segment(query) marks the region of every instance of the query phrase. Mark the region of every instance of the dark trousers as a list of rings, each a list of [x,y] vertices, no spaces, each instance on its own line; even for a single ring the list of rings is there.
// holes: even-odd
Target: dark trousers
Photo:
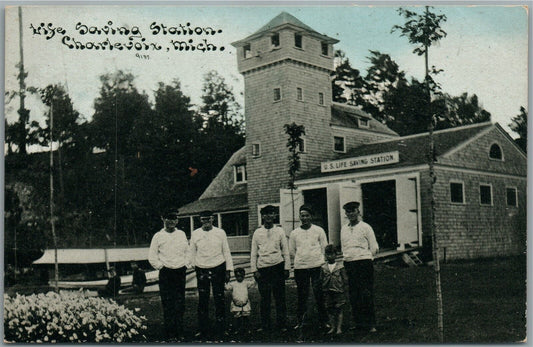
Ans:
[[[304,323],[304,315],[307,310],[307,300],[309,295],[310,285],[311,284],[318,309],[319,318],[321,322],[327,322],[328,318],[325,306],[323,293],[320,278],[321,267],[314,267],[316,268],[304,269],[295,269],[294,272],[295,279],[297,286],[297,297],[298,295],[297,312],[299,323]]]
[[[347,272],[349,288],[349,297],[351,306],[353,321],[357,328],[368,329],[374,327],[376,321],[374,307],[374,273],[372,260],[366,259],[368,260],[363,260],[344,262],[344,266]]]
[[[257,281],[259,290],[261,297],[261,302],[260,306],[261,314],[261,322],[264,329],[270,328],[271,302],[271,296],[275,297],[274,298],[276,309],[277,324],[278,328],[283,328],[286,324],[286,318],[287,312],[285,294],[284,262],[273,266],[258,269],[260,276],[259,280]]]
[[[160,293],[163,310],[164,325],[166,337],[169,338],[180,337],[183,333],[183,316],[185,305],[185,294],[186,272],[186,268],[182,267],[177,269],[172,269],[164,267],[159,272],[159,281]]]
[[[196,267],[197,284],[199,296],[198,309],[198,319],[199,329],[202,334],[207,335],[209,328],[209,305],[210,287],[212,287],[213,296],[215,305],[215,317],[216,321],[215,330],[216,334],[223,334],[225,327],[225,299],[224,290],[225,284],[226,264],[225,262],[220,265],[213,268],[202,268]]]

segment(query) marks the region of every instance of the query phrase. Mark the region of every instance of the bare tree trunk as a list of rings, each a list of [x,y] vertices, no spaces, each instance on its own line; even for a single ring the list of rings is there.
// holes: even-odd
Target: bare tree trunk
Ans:
[[[425,53],[426,85],[428,96],[429,136],[429,165],[430,185],[431,207],[431,230],[432,252],[436,290],[437,304],[437,323],[439,339],[440,343],[444,342],[443,311],[440,269],[438,246],[436,231],[437,231],[435,217],[436,206],[434,189],[434,185],[437,179],[434,168],[435,151],[434,140],[434,115],[431,108],[431,91],[428,84],[429,83],[428,44],[425,47]],[[429,7],[426,5],[426,19],[429,15]]]

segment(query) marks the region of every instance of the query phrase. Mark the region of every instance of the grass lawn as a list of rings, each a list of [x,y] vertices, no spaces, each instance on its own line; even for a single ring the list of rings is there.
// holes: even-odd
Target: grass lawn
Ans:
[[[480,260],[481,261],[441,264],[441,275],[443,298],[445,343],[504,343],[524,341],[526,337],[526,256],[509,258]],[[437,310],[433,268],[429,266],[411,268],[386,266],[378,263],[375,267],[375,302],[378,333],[363,335],[354,335],[348,329],[350,325],[350,309],[346,306],[345,317],[345,333],[333,340],[314,327],[318,326],[316,310],[310,295],[310,318],[311,326],[307,329],[305,342],[384,343],[431,343],[438,342],[437,324]],[[163,335],[161,302],[158,293],[148,293],[141,296],[126,296],[119,298],[119,302],[130,308],[141,308],[139,313],[146,316],[148,329],[146,335],[149,342],[161,341]],[[187,292],[185,318],[186,341],[194,341],[193,335],[197,330],[197,291]],[[274,332],[268,335],[253,333],[249,336],[237,338],[230,336],[228,341],[253,342],[296,342],[297,332],[290,330],[284,334]],[[287,284],[288,321],[293,326],[296,322],[296,289],[294,281],[290,280]],[[250,294],[252,309],[250,324],[253,332],[259,327],[259,295],[257,289],[251,289]],[[232,322],[228,303],[228,322]],[[213,317],[213,302],[211,301],[211,317]]]

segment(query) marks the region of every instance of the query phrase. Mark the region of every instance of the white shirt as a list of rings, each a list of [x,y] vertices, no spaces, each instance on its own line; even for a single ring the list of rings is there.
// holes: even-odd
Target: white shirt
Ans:
[[[254,232],[252,239],[250,262],[251,272],[256,272],[258,268],[263,268],[276,265],[284,261],[285,261],[284,266],[285,270],[290,270],[290,258],[288,244],[284,230],[277,226],[273,226],[270,230],[262,226]]]
[[[224,230],[213,226],[211,230],[205,231],[201,228],[196,229],[191,233],[190,246],[191,264],[200,268],[212,268],[226,262],[226,270],[233,270],[233,263],[228,243],[226,234]]]
[[[350,226],[348,223],[341,228],[341,245],[344,261],[351,261],[367,259],[373,259],[373,256],[378,252],[379,248],[373,229],[370,225],[360,220],[355,226]]]
[[[324,250],[327,245],[327,239],[324,231],[321,227],[312,224],[310,228],[306,230],[299,227],[291,232],[289,240],[289,246],[290,252],[294,257],[294,269],[307,269],[321,266],[325,263],[324,254]]]
[[[148,259],[154,269],[159,270],[164,267],[175,269],[188,265],[189,255],[189,245],[185,233],[181,230],[175,228],[172,232],[168,232],[163,229],[158,232],[152,237]]]
[[[236,305],[242,306],[249,301],[248,293],[248,289],[253,287],[254,283],[250,281],[243,280],[243,282],[234,281],[229,283],[225,285],[225,290],[232,290],[232,299]]]

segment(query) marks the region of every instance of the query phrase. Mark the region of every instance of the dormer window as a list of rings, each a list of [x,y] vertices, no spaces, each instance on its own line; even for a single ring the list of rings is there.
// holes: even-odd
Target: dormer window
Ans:
[[[252,56],[251,48],[251,44],[247,44],[243,46],[243,55],[245,59],[247,58],[251,58]]]
[[[241,183],[243,183],[247,181],[246,165],[242,164],[240,165],[238,165],[234,166],[234,181],[236,184]]]
[[[498,144],[495,143],[491,145],[489,152],[489,157],[490,159],[499,160],[503,160],[503,154],[501,148]]]
[[[295,33],[294,36],[295,43],[294,44],[296,48],[302,48],[302,35],[300,34]]]
[[[273,48],[276,48],[280,46],[280,40],[279,33],[278,33],[271,35],[271,44]]]
[[[323,55],[328,56],[328,44],[326,42],[322,42],[321,45],[322,56]]]
[[[358,118],[358,124],[360,128],[369,128],[369,120],[365,118]]]

